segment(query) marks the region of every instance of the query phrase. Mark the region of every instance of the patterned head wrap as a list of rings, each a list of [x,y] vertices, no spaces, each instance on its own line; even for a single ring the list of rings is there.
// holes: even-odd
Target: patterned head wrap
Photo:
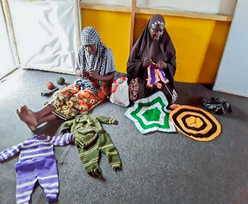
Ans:
[[[153,25],[157,25],[158,24],[163,26],[164,28],[165,24],[165,21],[162,15],[156,14],[152,16],[149,21],[148,25],[148,29],[150,29]]]
[[[113,57],[112,51],[103,44],[97,31],[92,27],[85,27],[82,32],[81,35],[82,46],[79,48],[75,66],[75,70],[80,70],[84,69],[87,71],[93,70],[97,71],[100,75],[106,75],[115,71],[115,65]],[[82,89],[90,89],[94,91],[96,90],[89,79],[85,79],[79,78],[77,81],[78,84],[83,84]],[[95,45],[96,47],[96,51],[94,54],[90,55],[85,49],[86,44],[87,45]],[[98,83],[101,85],[102,81]]]
[[[93,27],[87,27],[85,28],[84,28],[81,34],[81,38],[82,46],[83,46],[91,44],[98,45],[98,44],[104,46],[102,43],[98,33]]]
[[[158,24],[162,26],[164,26],[166,24],[162,21],[157,20],[156,22],[155,20],[154,24],[153,22],[151,26],[156,26]]]
[[[81,35],[82,46],[79,48],[78,55],[76,62],[76,70],[82,69],[83,68],[87,70],[88,71],[92,70],[96,70],[101,75],[105,75],[111,72],[115,72],[115,66],[112,53],[110,49],[105,46],[102,42],[98,33],[96,29],[92,27],[85,27],[82,32]],[[96,51],[97,52],[92,55],[90,55],[86,50],[85,52],[84,45],[95,44],[97,49]]]

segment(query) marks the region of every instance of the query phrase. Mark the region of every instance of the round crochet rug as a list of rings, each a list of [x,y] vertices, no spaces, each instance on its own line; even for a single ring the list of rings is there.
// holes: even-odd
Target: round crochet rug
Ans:
[[[170,113],[170,119],[171,119],[178,130],[179,131],[188,137],[194,140],[199,141],[210,141],[216,138],[221,132],[221,126],[217,119],[211,114],[209,112],[202,110],[204,109],[193,107],[194,106],[181,105]]]

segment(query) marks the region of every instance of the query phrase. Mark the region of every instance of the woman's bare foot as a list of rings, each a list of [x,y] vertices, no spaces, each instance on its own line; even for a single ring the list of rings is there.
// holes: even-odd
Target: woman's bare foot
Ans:
[[[33,112],[32,112],[26,105],[21,107],[20,111],[18,110],[16,110],[16,112],[21,120],[22,121],[32,130],[30,131],[35,131],[37,126],[37,120]]]

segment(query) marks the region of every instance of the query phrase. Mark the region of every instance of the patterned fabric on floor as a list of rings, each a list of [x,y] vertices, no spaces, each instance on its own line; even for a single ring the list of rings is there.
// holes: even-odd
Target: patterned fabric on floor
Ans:
[[[145,134],[151,132],[157,131],[168,132],[176,132],[176,129],[172,122],[173,121],[169,121],[169,113],[166,107],[168,104],[168,102],[163,92],[159,91],[154,94],[146,98],[138,99],[140,100],[135,101],[133,106],[127,109],[126,113],[125,111],[125,116],[134,122],[135,125],[140,132],[140,133]]]
[[[55,107],[53,114],[64,120],[68,120],[73,118],[77,115],[81,114],[87,111],[91,110],[104,100],[107,95],[109,92],[108,91],[107,84],[103,82],[102,88],[97,91],[98,92],[92,92],[94,91],[88,89],[84,90],[80,90],[80,86],[76,85],[70,85],[65,87],[61,90],[55,92],[53,96],[54,98],[49,104]]]
[[[221,126],[217,119],[211,114],[208,112],[203,110],[203,109],[190,106],[182,105],[177,108],[171,112],[170,117],[170,118],[179,131],[188,137],[194,140],[199,141],[210,141],[216,138],[221,132]]]

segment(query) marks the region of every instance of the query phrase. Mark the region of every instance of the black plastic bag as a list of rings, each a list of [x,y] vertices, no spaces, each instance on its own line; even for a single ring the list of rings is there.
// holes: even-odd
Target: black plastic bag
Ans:
[[[204,98],[203,100],[203,104],[206,109],[211,112],[217,114],[222,114],[227,112],[230,113],[232,112],[231,105],[231,104],[227,102],[224,98],[212,97],[210,98]]]

